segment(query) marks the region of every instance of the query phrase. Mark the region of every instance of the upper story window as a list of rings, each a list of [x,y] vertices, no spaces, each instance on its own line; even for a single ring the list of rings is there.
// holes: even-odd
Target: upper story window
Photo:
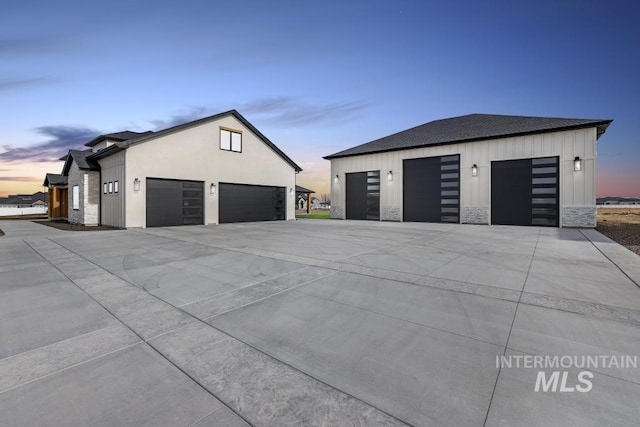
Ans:
[[[237,152],[242,152],[242,133],[241,131],[220,127],[220,149],[223,150]]]

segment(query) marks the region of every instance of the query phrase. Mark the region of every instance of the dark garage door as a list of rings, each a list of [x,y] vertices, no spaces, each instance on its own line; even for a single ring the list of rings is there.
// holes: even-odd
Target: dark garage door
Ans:
[[[403,164],[403,220],[417,222],[444,222],[459,223],[459,155],[411,159],[404,159]]]
[[[219,223],[246,222],[261,221],[286,220],[286,200],[284,187],[251,185],[224,183],[220,183],[219,206]]]
[[[146,183],[146,227],[186,225],[195,225],[204,223],[203,216],[203,182],[147,178]]]
[[[367,171],[369,172],[346,173],[346,219],[365,220],[380,220],[380,171]]]
[[[526,159],[503,161],[494,161],[491,165],[491,223],[498,225],[516,225],[559,226],[559,200],[558,157],[552,157],[548,158]]]

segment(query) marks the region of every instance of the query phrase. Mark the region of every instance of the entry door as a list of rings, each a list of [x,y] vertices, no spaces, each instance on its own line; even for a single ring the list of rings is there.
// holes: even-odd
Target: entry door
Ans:
[[[552,226],[556,228],[559,224],[559,188],[558,157],[547,157],[549,158],[524,159],[504,161],[494,161],[491,165],[491,223],[497,225]]]
[[[380,220],[380,170],[364,172],[352,173],[346,173],[346,219],[367,220]]]
[[[60,214],[59,216],[64,218],[68,217],[68,189],[63,187],[60,191],[59,195],[60,199]]]

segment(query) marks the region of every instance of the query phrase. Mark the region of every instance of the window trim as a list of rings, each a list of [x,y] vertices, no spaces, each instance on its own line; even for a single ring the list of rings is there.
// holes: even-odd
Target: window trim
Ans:
[[[243,144],[242,137],[243,132],[241,130],[220,126],[219,129],[219,146],[220,150],[234,152],[239,153],[243,153],[242,148]],[[223,132],[228,132],[229,134],[228,148],[223,147]],[[239,149],[234,149],[234,134],[239,137]]]

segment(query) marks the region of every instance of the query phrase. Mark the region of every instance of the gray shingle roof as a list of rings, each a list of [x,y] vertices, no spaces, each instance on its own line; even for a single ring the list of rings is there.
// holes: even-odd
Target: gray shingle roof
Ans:
[[[471,114],[462,116],[434,121],[323,157],[327,159],[430,146],[508,137],[522,135],[542,133],[590,127],[597,127],[599,137],[613,120],[592,119],[554,118],[482,114]]]
[[[296,185],[295,189],[296,193],[315,193],[315,191],[311,190],[301,186],[297,185]]]
[[[68,181],[68,177],[58,174],[47,173],[44,181],[43,186],[56,185],[67,185]]]
[[[119,142],[140,137],[154,132],[150,131],[142,132],[136,132],[125,130],[125,131],[107,134],[101,135],[98,136],[85,144],[85,146],[92,147],[96,145],[100,142],[106,140],[111,140]]]
[[[69,154],[65,160],[65,164],[63,168],[63,175],[68,175],[72,160],[75,161],[79,168],[79,169],[84,170],[99,171],[100,169],[99,165],[93,161],[87,158],[92,154],[92,150],[86,150],[82,151],[74,150],[69,150]]]

